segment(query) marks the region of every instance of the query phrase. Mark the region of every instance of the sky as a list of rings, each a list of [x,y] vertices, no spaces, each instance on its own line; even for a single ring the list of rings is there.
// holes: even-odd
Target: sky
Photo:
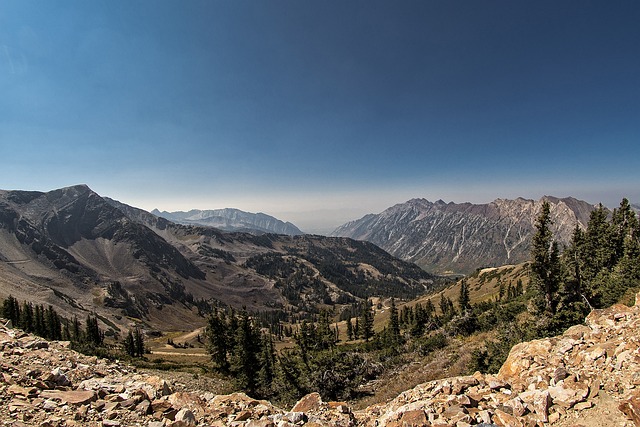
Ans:
[[[0,188],[44,191],[84,183],[98,193],[147,210],[215,209],[229,207],[274,215],[310,232],[327,232],[345,222],[414,198],[483,204],[497,198],[571,196],[615,208],[623,197],[640,204],[640,2],[629,0],[611,1],[341,0],[187,0],[30,1],[0,0]]]

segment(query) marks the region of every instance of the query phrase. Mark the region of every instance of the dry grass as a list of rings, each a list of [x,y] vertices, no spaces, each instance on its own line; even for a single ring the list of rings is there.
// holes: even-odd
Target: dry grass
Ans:
[[[403,356],[405,360],[402,365],[387,371],[373,383],[373,395],[351,402],[355,409],[362,409],[375,404],[384,403],[396,397],[403,392],[411,389],[420,384],[434,380],[467,374],[468,366],[470,362],[472,351],[477,348],[481,347],[486,337],[485,333],[462,339],[451,339],[446,348],[435,351],[426,356],[421,356],[415,353],[409,353]]]

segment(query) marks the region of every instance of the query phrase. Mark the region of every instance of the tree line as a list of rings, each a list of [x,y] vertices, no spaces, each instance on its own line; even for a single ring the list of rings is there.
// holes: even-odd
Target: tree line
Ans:
[[[59,315],[51,305],[46,307],[41,304],[35,304],[25,301],[21,303],[14,297],[10,295],[2,302],[1,311],[2,317],[10,321],[13,327],[19,328],[26,332],[51,340],[63,340],[71,342],[71,348],[86,354],[96,354],[102,356],[109,356],[109,350],[105,343],[105,333],[100,329],[97,317],[89,314],[83,323],[75,316],[70,320]],[[122,345],[123,352],[130,357],[141,357],[145,354],[144,337],[139,328],[129,330]]]

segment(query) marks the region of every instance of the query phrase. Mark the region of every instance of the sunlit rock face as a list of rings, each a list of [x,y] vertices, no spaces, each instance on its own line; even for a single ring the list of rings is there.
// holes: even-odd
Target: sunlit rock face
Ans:
[[[596,206],[571,198],[544,197],[536,201],[519,198],[514,200],[499,199],[487,204],[431,202],[424,199],[413,199],[405,203],[396,205],[376,215],[372,214],[343,225],[334,231],[332,235],[369,241],[381,247],[393,255],[405,260],[412,261],[428,271],[439,273],[450,272],[468,274],[479,268],[521,263],[530,258],[530,243],[535,230],[535,222],[544,200],[551,204],[552,229],[559,244],[567,244],[576,225],[586,227],[590,213]]]

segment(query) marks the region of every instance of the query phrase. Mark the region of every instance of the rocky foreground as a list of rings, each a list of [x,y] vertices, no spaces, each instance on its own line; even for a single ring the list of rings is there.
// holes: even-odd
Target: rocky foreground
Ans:
[[[242,394],[221,395],[200,391],[175,391],[173,385],[160,377],[138,372],[129,366],[79,354],[68,349],[65,342],[48,342],[20,331],[0,327],[0,426],[135,426],[158,427],[205,426],[287,427],[292,426],[472,426],[640,426],[640,306],[637,301],[633,308],[620,305],[592,312],[586,319],[586,325],[574,326],[560,336],[518,344],[513,349],[498,375],[477,374],[428,382],[401,394],[390,402],[373,406],[361,411],[352,411],[347,404],[339,402],[323,402],[317,394],[307,395],[289,411]]]

